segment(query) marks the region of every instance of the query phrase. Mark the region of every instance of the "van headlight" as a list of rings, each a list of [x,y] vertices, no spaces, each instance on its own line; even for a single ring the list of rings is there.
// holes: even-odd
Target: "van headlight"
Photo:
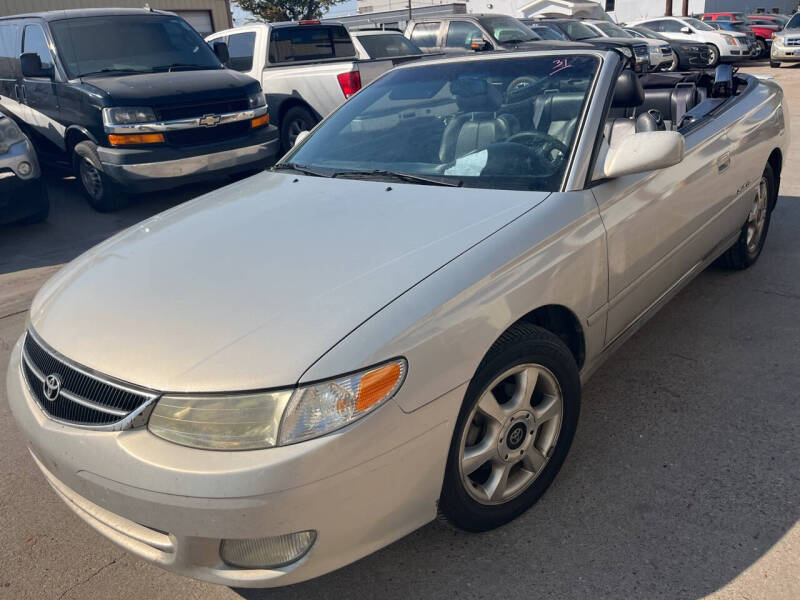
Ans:
[[[148,427],[151,433],[169,441],[190,447],[212,450],[251,450],[290,444],[321,436],[346,426],[376,409],[395,395],[404,381],[407,370],[406,360],[401,358],[348,375],[287,390],[229,394],[168,394],[160,398],[149,419]]]
[[[262,107],[267,105],[266,97],[263,91],[259,91],[259,92],[248,95],[247,102],[248,100],[248,109],[253,109]]]
[[[152,108],[146,107],[109,107],[102,110],[104,126],[123,125],[141,123],[148,123],[156,121],[156,117]]]

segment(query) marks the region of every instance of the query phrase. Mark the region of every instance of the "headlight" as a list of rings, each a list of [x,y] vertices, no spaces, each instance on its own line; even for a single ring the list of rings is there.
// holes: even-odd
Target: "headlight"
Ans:
[[[732,46],[736,46],[738,44],[737,43],[736,39],[732,36],[723,34],[723,37],[728,45]]]
[[[299,388],[292,396],[281,423],[279,443],[283,445],[294,443],[320,436],[343,427],[361,418],[378,407],[393,396],[403,383],[407,369],[405,359],[398,359],[380,366],[344,377]]]
[[[248,108],[251,109],[263,107],[267,105],[265,94],[261,91],[251,94],[247,97],[248,103]]]
[[[303,386],[293,390],[232,394],[173,394],[163,396],[156,405],[149,419],[148,428],[154,434],[162,438],[182,445],[208,450],[241,450],[260,449],[303,441],[335,431],[361,418],[391,398],[403,383],[408,368],[405,359],[397,359],[378,366],[332,380]]]
[[[0,154],[4,154],[8,152],[11,146],[25,140],[25,136],[13,120],[7,117],[0,117]]]
[[[114,125],[119,125],[154,122],[156,121],[156,117],[152,108],[144,107],[113,107],[113,108],[103,108],[103,121],[105,126]]]

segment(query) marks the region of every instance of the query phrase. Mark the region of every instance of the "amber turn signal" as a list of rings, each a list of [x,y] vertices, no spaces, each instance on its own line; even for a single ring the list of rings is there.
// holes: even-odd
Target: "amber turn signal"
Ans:
[[[112,146],[134,145],[155,144],[165,143],[164,135],[160,133],[153,133],[149,134],[128,134],[124,135],[110,134],[109,136],[109,141]]]
[[[251,128],[257,128],[269,124],[270,119],[269,117],[269,113],[266,114],[251,120]]]

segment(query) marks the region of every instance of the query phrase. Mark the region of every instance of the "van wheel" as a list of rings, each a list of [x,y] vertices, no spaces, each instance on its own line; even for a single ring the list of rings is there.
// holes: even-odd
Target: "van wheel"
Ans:
[[[284,154],[293,147],[298,136],[303,131],[310,131],[316,125],[317,120],[311,112],[302,106],[294,106],[285,113],[281,122],[281,129],[280,133],[281,139],[281,153]]]
[[[715,67],[719,64],[720,58],[720,53],[718,48],[714,44],[709,44],[709,67]]]
[[[745,223],[736,242],[723,256],[723,264],[729,268],[736,270],[742,270],[750,267],[756,262],[762,251],[767,236],[770,223],[774,196],[777,192],[773,170],[769,164],[767,164],[757,187],[755,196]]]
[[[121,209],[128,204],[129,198],[104,172],[97,151],[97,147],[92,141],[82,141],[75,146],[73,156],[73,165],[76,177],[83,192],[92,208],[100,212],[109,212]]]
[[[531,507],[549,487],[565,460],[578,422],[581,386],[578,369],[571,352],[557,336],[537,326],[522,322],[508,330],[495,343],[480,365],[468,388],[456,424],[449,452],[439,507],[441,516],[457,528],[473,532],[486,531],[507,523]]]

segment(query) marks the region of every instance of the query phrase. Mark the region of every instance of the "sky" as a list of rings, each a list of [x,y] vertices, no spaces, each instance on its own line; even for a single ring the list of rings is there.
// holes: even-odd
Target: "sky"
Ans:
[[[355,14],[357,11],[357,0],[346,0],[346,1],[331,8],[325,16],[330,17],[334,17]],[[234,20],[234,26],[241,26],[247,23],[249,19],[249,13],[245,12],[234,3],[232,1],[231,8]]]

